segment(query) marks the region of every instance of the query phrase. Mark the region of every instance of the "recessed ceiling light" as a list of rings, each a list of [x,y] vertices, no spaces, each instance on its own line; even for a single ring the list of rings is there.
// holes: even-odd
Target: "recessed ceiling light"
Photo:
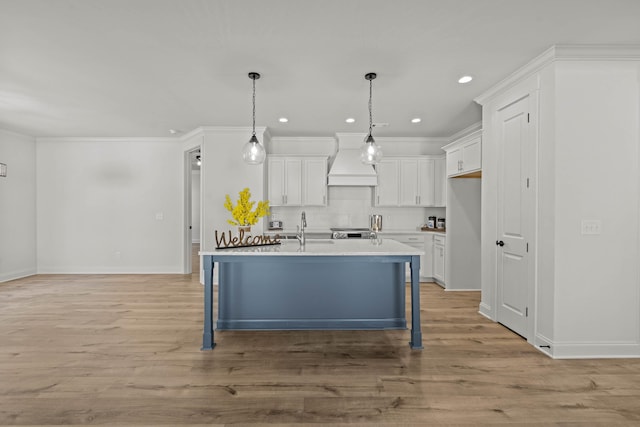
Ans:
[[[348,118],[344,121],[347,123],[354,123],[355,121],[355,119],[353,118]]]
[[[412,120],[411,118],[411,123],[419,123],[421,122],[421,118],[413,118]]]
[[[169,129],[169,133],[173,135],[178,134],[180,131],[176,129]]]
[[[281,117],[280,119],[279,117],[279,122],[283,123],[287,123],[288,121],[289,120],[285,117]]]
[[[466,75],[459,78],[458,83],[464,84],[472,81],[473,79],[473,77],[468,75]]]

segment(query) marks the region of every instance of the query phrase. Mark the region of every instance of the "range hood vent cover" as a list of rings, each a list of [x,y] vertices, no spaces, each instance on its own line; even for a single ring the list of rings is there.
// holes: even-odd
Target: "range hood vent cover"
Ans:
[[[328,186],[377,186],[378,182],[377,174],[373,166],[364,164],[360,160],[360,149],[339,149],[328,174]]]

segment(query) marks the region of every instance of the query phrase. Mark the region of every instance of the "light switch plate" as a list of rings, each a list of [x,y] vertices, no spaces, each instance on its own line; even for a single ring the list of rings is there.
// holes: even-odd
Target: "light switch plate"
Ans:
[[[155,219],[158,220],[163,220],[164,218],[163,212],[158,212],[157,214],[156,212]]]
[[[602,227],[601,220],[582,220],[581,227],[581,235],[597,235],[601,234],[601,229]]]

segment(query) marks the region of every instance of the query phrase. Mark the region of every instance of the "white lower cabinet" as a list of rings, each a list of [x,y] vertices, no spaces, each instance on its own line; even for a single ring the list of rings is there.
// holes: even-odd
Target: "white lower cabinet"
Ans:
[[[406,244],[422,251],[425,251],[425,233],[407,234],[388,234],[384,233],[383,238],[388,239],[392,239],[402,243]],[[422,255],[420,258],[420,278],[429,277],[425,275],[430,267],[426,256]],[[410,282],[410,275],[411,271],[408,263],[406,269],[406,280]]]
[[[395,240],[424,251],[424,255],[420,256],[420,277],[421,281],[434,281],[444,287],[446,282],[445,279],[445,248],[446,236],[440,233],[426,232],[411,234],[390,234],[384,233],[383,237]],[[410,267],[406,267],[406,278],[410,281]]]
[[[446,282],[445,271],[445,257],[446,237],[443,235],[433,235],[433,277],[434,281],[444,287]]]

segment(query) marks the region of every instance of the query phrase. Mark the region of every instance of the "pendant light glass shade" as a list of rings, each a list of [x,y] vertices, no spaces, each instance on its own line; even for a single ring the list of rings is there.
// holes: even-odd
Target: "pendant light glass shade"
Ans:
[[[247,75],[253,82],[253,91],[252,102],[253,106],[252,115],[253,120],[252,123],[252,135],[249,141],[243,146],[242,153],[243,161],[249,164],[255,165],[263,163],[266,157],[266,152],[263,146],[259,142],[256,136],[255,127],[255,80],[260,78],[260,74],[255,72],[251,72]]]
[[[360,150],[360,158],[362,163],[371,165],[375,165],[381,160],[383,155],[381,147],[375,143],[375,140],[370,133],[366,138],[364,143]]]
[[[264,148],[259,142],[255,134],[251,137],[250,141],[245,144],[242,150],[242,157],[245,162],[249,164],[255,165],[263,163],[266,157],[266,153]]]
[[[376,73],[367,73],[364,78],[369,81],[370,85],[369,97],[369,101],[368,105],[369,109],[369,132],[360,150],[360,158],[362,163],[370,165],[376,165],[382,158],[382,152],[381,147],[376,144],[372,134],[372,80],[377,77]]]

